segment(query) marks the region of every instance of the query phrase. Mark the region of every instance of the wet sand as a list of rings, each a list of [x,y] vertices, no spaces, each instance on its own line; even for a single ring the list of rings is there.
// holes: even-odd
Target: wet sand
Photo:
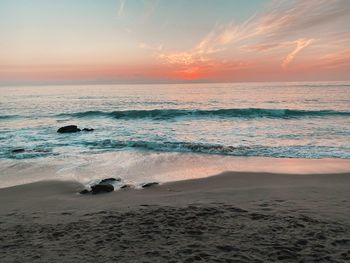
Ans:
[[[169,183],[143,190],[127,189],[107,194],[83,196],[76,193],[84,187],[76,182],[47,181],[0,189],[0,244],[1,262],[256,262],[350,262],[350,174],[292,175],[257,173],[236,173],[228,172],[213,177]]]

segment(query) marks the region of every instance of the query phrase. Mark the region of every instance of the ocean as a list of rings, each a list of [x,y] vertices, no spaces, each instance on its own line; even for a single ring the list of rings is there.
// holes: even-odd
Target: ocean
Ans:
[[[242,160],[246,157],[289,159],[350,159],[350,82],[291,82],[286,83],[175,84],[139,85],[81,85],[0,87],[0,187],[57,177],[78,179],[84,182],[103,176],[120,176],[131,182],[138,182],[152,180],[168,181],[174,179],[192,178],[197,173],[206,175],[239,166],[236,160]],[[83,132],[68,134],[60,134],[56,132],[58,128],[72,123],[82,128],[93,128],[94,132]],[[47,173],[39,172],[34,176],[32,171],[48,171]]]

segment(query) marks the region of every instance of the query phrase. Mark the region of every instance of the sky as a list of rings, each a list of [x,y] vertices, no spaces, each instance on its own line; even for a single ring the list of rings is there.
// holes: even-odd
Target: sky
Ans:
[[[344,0],[195,0],[62,0],[58,1],[36,0],[0,0],[0,84],[47,83],[162,83],[187,82],[288,81],[311,81],[350,80],[350,0]]]

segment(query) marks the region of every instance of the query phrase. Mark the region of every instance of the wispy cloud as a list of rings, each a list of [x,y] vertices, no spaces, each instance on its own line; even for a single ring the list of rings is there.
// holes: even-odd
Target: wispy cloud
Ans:
[[[144,49],[155,51],[162,51],[163,47],[163,45],[161,44],[155,45],[151,45],[144,42],[140,42],[138,45],[139,48]]]
[[[290,64],[302,50],[309,46],[317,39],[322,43],[324,41],[328,43],[333,39],[327,39],[327,34],[334,33],[334,24],[338,25],[347,21],[350,23],[349,15],[350,11],[350,1],[346,0],[297,0],[295,1],[274,1],[264,12],[254,15],[244,22],[240,24],[231,23],[217,26],[192,48],[184,51],[165,51],[159,52],[158,57],[166,63],[184,65],[188,66],[211,61],[216,59],[216,54],[226,51],[232,56],[240,56],[244,52],[262,52],[271,51],[278,48],[286,53],[280,59],[282,68],[287,69]],[[292,52],[288,51],[294,46]]]
[[[343,66],[350,66],[350,49],[349,49],[342,51],[324,55],[320,57],[315,64],[315,66],[325,68],[331,69],[332,68],[337,68]]]
[[[150,18],[155,11],[157,7],[158,3],[158,0],[144,0],[144,19],[146,19],[146,20]]]
[[[287,56],[283,61],[282,66],[285,70],[286,69],[288,65],[289,65],[299,52],[311,44],[314,40],[312,39],[307,40],[303,39],[300,39],[296,41],[296,46],[294,50],[290,53]]]
[[[119,6],[118,10],[117,15],[119,18],[123,15],[125,4],[125,0],[119,0]]]
[[[242,51],[255,52],[266,52],[273,49],[280,47],[282,47],[285,45],[282,43],[272,43],[270,44],[260,44],[254,45],[242,46],[241,49]]]
[[[294,1],[274,1],[272,6],[258,21],[258,32],[264,34],[268,39],[287,38],[296,34],[309,33],[311,29],[320,28],[324,31],[326,24],[334,23],[348,17],[350,10],[350,2],[347,0],[310,0],[306,1],[300,0]]]
[[[152,16],[156,9],[158,4],[158,0],[143,0],[141,3],[141,8],[143,8],[143,14],[140,16],[139,17],[143,20],[147,20]],[[119,0],[118,4],[117,17],[120,18],[123,16],[125,9],[127,1],[125,0]]]

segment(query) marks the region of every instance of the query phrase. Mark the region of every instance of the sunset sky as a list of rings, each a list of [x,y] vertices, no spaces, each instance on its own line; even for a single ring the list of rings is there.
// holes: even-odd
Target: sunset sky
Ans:
[[[157,0],[61,0],[57,1],[39,0],[0,0],[0,84],[43,83],[155,83],[196,81],[201,82],[262,81],[342,80],[350,80],[350,0],[314,0],[300,1],[256,0]]]

